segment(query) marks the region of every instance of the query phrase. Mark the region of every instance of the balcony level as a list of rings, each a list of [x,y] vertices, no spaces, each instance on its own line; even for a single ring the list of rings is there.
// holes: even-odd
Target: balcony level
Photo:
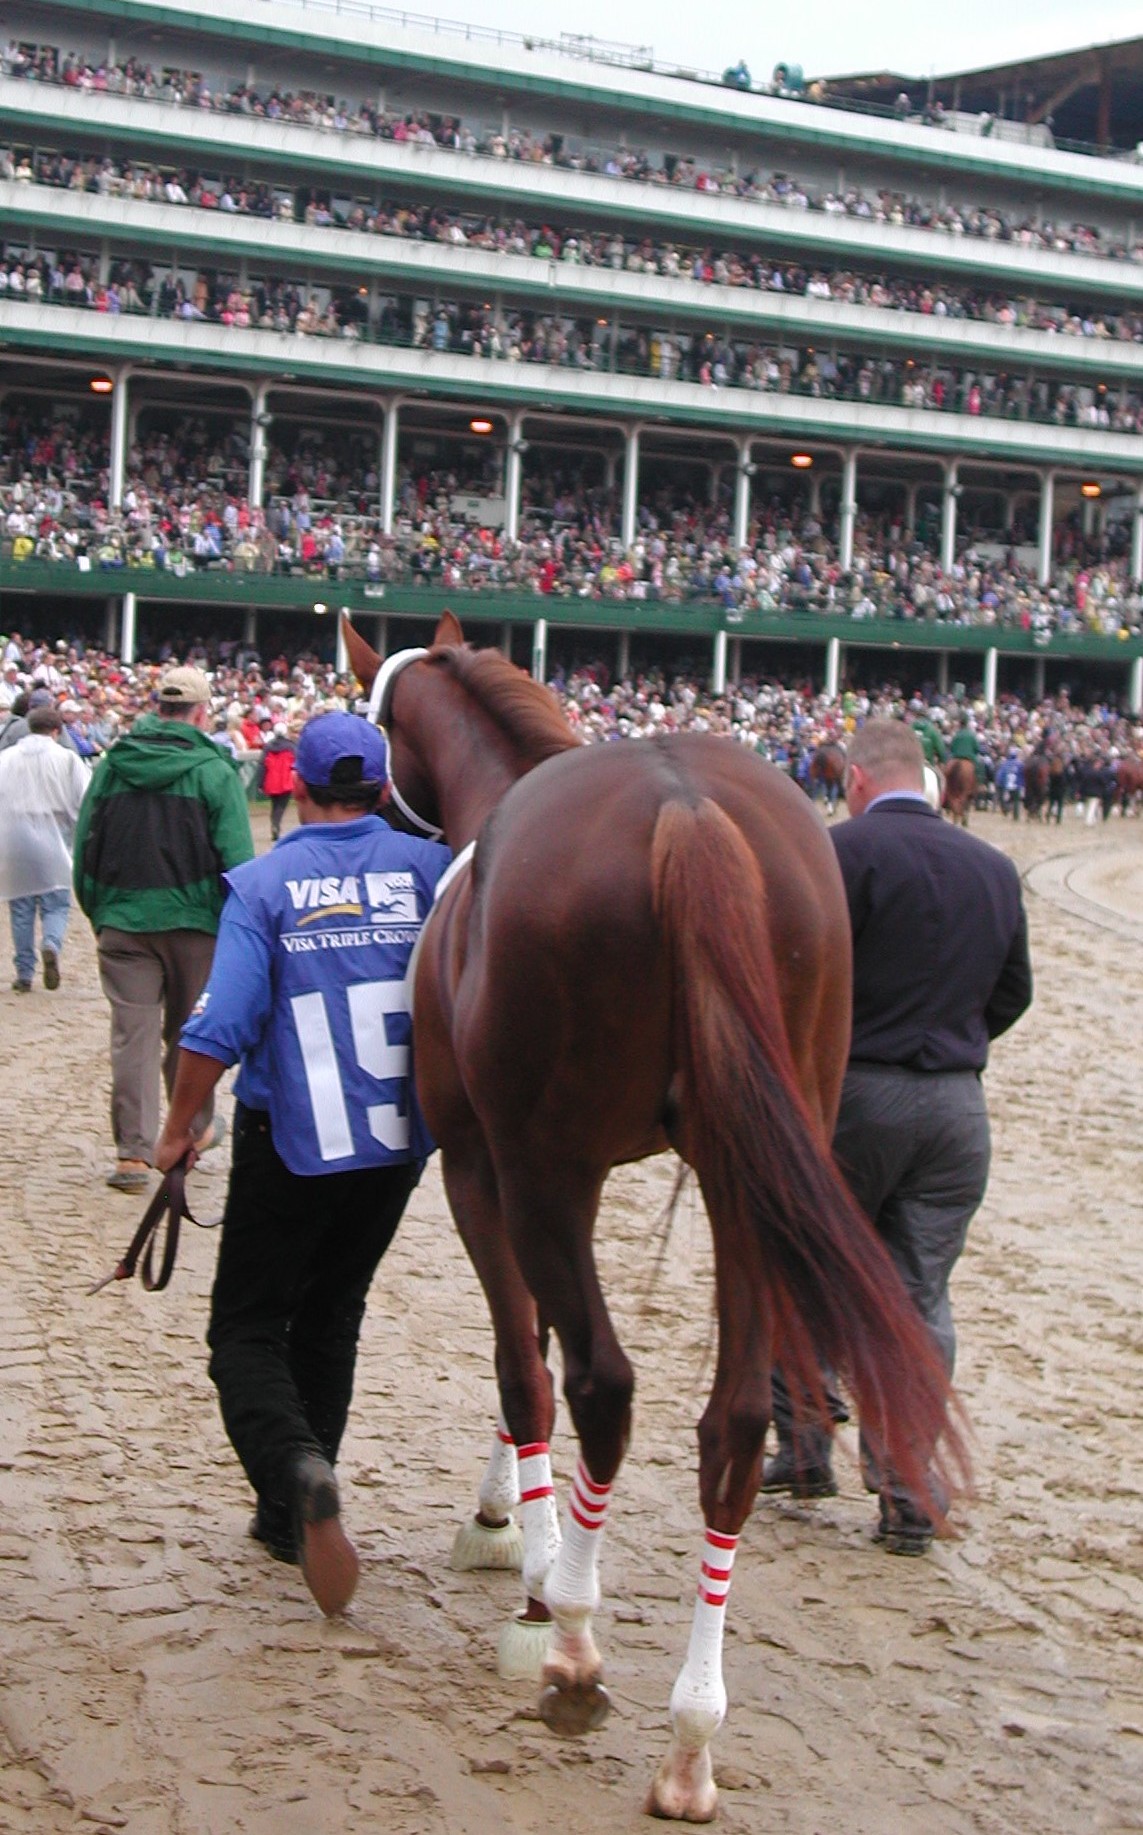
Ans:
[[[66,306],[8,302],[0,303],[0,347],[82,358],[104,365],[159,364],[193,370],[213,370],[250,379],[295,380],[372,392],[422,395],[507,410],[541,407],[552,412],[592,412],[621,422],[694,425],[740,440],[767,435],[846,446],[885,447],[965,459],[1004,460],[1035,469],[1054,466],[1134,477],[1143,474],[1143,437],[1092,428],[1077,428],[852,401],[835,401],[740,389],[714,389],[693,383],[614,373],[587,372],[540,364],[522,366],[463,355],[254,330],[237,331],[204,323],[101,314]]]
[[[340,64],[363,80],[381,71],[408,72],[503,96],[523,96],[571,109],[605,109],[643,128],[650,124],[676,125],[733,140],[779,140],[793,148],[820,149],[855,170],[862,164],[893,162],[905,172],[975,178],[981,191],[1003,183],[1074,195],[1080,216],[1104,200],[1143,210],[1143,170],[1125,162],[954,135],[935,127],[872,120],[864,115],[725,88],[709,73],[705,81],[654,68],[652,58],[615,64],[563,55],[549,42],[452,27],[418,17],[411,28],[408,14],[361,0],[342,6],[331,0],[302,0],[292,5],[246,0],[151,0],[74,0],[71,5],[43,8],[55,32],[70,13],[90,31],[93,19],[105,18],[119,48],[156,60],[155,27],[172,36],[171,54],[230,48],[233,60],[252,60],[256,76],[258,54],[298,53],[300,69]]]
[[[623,315],[648,324],[711,327],[771,343],[848,346],[1057,375],[1091,383],[1143,380],[1143,347],[1129,342],[1068,337],[1047,332],[714,285],[423,242],[211,212],[0,181],[0,219],[13,243],[25,238],[36,247],[103,250],[113,258],[145,253],[219,270],[254,262],[258,271],[299,278],[403,289],[432,297],[495,297],[539,310],[582,315]]]
[[[0,129],[6,138],[52,146],[82,142],[169,164],[316,185],[368,198],[379,192],[522,216],[541,211],[556,221],[630,226],[635,220],[643,234],[690,238],[838,265],[871,266],[979,283],[996,281],[1019,292],[1136,303],[1142,271],[1136,262],[1044,250],[885,224],[706,192],[700,193],[546,166],[474,156],[422,145],[335,134],[295,124],[177,109],[146,100],[63,90],[8,78],[0,80]]]

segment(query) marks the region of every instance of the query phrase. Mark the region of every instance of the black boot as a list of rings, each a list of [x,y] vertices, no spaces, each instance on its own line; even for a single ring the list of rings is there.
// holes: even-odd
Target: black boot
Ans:
[[[765,1494],[788,1493],[801,1500],[837,1496],[838,1487],[832,1469],[830,1436],[821,1431],[804,1431],[795,1438],[780,1433],[778,1450],[775,1456],[765,1462],[760,1490]]]

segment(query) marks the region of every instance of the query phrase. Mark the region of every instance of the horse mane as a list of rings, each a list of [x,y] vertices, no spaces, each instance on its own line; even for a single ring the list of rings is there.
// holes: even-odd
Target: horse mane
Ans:
[[[429,660],[450,675],[484,710],[532,766],[581,743],[570,730],[554,698],[543,685],[531,679],[495,649],[447,645],[432,651]]]

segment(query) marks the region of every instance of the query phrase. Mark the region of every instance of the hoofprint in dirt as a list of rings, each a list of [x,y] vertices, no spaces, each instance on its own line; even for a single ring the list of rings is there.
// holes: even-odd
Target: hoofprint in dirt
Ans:
[[[560,1744],[538,1723],[532,1689],[495,1676],[496,1633],[517,1602],[513,1576],[452,1574],[447,1564],[454,1528],[471,1509],[495,1409],[484,1308],[431,1167],[374,1286],[343,1466],[347,1521],[363,1556],[363,1581],[349,1619],[323,1624],[295,1571],[276,1566],[245,1534],[250,1501],[217,1419],[203,1342],[215,1239],[192,1230],[167,1294],[118,1287],[88,1300],[85,1287],[114,1264],[142,1207],[106,1190],[107,1018],[84,925],[74,918],[59,994],[0,995],[0,1739],[0,1828],[30,1835],[125,1829],[132,1835],[376,1835],[632,1831],[664,1739],[666,1701],[687,1641],[700,1530],[694,1426],[710,1382],[712,1282],[705,1222],[693,1191],[685,1195],[659,1262],[653,1245],[675,1172],[667,1159],[614,1175],[600,1216],[601,1262],[622,1339],[637,1368],[636,1435],[609,1524],[600,1633],[616,1712],[591,1740]],[[1136,1420],[1143,1367],[1138,1038],[1143,1012],[1143,822],[1018,829],[986,816],[974,826],[1026,868],[1037,991],[1032,1013],[996,1048],[987,1080],[994,1133],[993,1182],[955,1280],[960,1386],[975,1429],[979,1496],[960,1510],[964,1534],[920,1562],[893,1561],[871,1541],[875,1507],[861,1490],[850,1429],[838,1463],[842,1496],[814,1506],[761,1502],[743,1538],[730,1599],[726,1659],[731,1712],[715,1749],[723,1827],[745,1831],[1055,1835],[1143,1828],[1142,1453]],[[225,1150],[193,1175],[197,1214],[218,1214],[225,1184]],[[575,1456],[562,1415],[554,1457],[565,1485]]]

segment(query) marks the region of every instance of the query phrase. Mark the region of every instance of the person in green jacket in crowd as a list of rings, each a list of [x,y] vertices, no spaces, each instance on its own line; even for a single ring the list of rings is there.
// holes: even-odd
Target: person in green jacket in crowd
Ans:
[[[221,875],[254,856],[246,798],[233,760],[208,735],[211,683],[197,668],[174,667],[161,677],[157,713],[144,715],[99,761],[80,811],[74,847],[74,890],[97,935],[100,982],[111,1006],[112,1125],[118,1159],[107,1183],[130,1194],[147,1188],[159,1126],[160,1067],[169,1095],[177,1062],[179,1034],[208,979],[225,892]],[[210,1099],[195,1120],[201,1153],[219,1142]]]
[[[947,763],[949,756],[949,749],[942,735],[932,721],[925,717],[916,715],[910,723],[921,744],[926,764],[937,768]]]
[[[975,731],[970,723],[970,715],[966,712],[961,714],[960,727],[951,742],[950,750],[953,757],[970,759],[974,763],[978,783],[982,776],[982,758],[980,745]]]

